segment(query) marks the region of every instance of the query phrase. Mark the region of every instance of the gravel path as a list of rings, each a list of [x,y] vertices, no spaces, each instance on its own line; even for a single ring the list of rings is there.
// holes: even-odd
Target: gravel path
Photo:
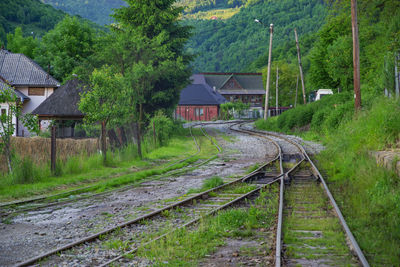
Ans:
[[[233,176],[243,175],[248,167],[274,157],[276,153],[275,148],[263,140],[256,137],[238,134],[230,131],[228,125],[215,124],[204,127],[208,133],[215,136],[223,151],[217,159],[189,173],[176,177],[166,177],[156,181],[144,183],[139,187],[97,198],[91,198],[55,207],[38,210],[19,215],[7,224],[0,222],[0,266],[10,266],[27,259],[38,255],[48,250],[53,249],[100,231],[104,229],[134,218],[160,207],[162,201],[183,195],[191,188],[199,188],[205,179],[214,176],[219,176],[226,180],[231,180]]]

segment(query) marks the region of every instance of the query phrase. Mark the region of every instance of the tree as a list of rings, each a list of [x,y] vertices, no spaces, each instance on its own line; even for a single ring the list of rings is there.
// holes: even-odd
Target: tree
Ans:
[[[91,76],[91,88],[86,91],[81,95],[81,99],[79,105],[79,109],[86,115],[84,120],[86,124],[101,123],[102,127],[101,136],[101,148],[103,155],[103,160],[106,164],[106,153],[107,149],[106,144],[106,129],[109,124],[118,121],[123,115],[123,109],[126,97],[124,90],[125,87],[122,75],[113,71],[111,67],[105,66],[100,69],[95,69]]]
[[[180,91],[188,84],[191,71],[187,66],[193,57],[185,52],[185,45],[190,35],[191,27],[181,25],[179,18],[183,9],[175,6],[176,0],[163,0],[159,1],[145,0],[141,1],[129,0],[125,2],[129,5],[116,10],[113,16],[119,24],[118,29],[114,29],[117,35],[125,36],[125,40],[117,38],[122,43],[120,47],[129,47],[134,48],[129,51],[120,48],[117,52],[121,55],[117,57],[124,63],[121,67],[126,69],[141,61],[145,64],[151,64],[159,74],[163,71],[162,75],[157,75],[157,78],[151,88],[144,95],[145,102],[143,106],[144,112],[152,114],[157,110],[161,109],[165,110],[167,114],[171,114],[179,100]],[[121,69],[122,74],[125,69]],[[129,39],[129,43],[125,42]]]
[[[125,87],[123,96],[126,101],[118,107],[121,111],[121,121],[132,123],[136,128],[138,149],[138,153],[141,157],[141,134],[143,121],[159,110],[163,110],[170,115],[179,100],[180,91],[188,84],[191,73],[188,64],[191,58],[185,51],[184,46],[189,36],[190,27],[180,25],[179,18],[181,9],[174,6],[175,0],[149,1],[151,0],[139,1],[128,0],[128,6],[116,10],[114,16],[117,22],[111,29],[111,33],[104,40],[103,47],[99,55],[100,61],[111,66],[113,70],[121,75]]]
[[[30,58],[34,58],[34,50],[38,47],[39,43],[39,41],[31,36],[25,37],[23,37],[22,31],[21,27],[17,27],[15,30],[14,34],[11,33],[7,34],[7,49],[14,53],[21,53],[25,55]]]
[[[42,67],[46,67],[49,63],[52,66],[51,73],[56,79],[63,80],[69,75],[72,74],[73,69],[84,61],[84,59],[92,55],[94,51],[93,47],[96,39],[95,31],[86,22],[82,23],[75,17],[66,16],[63,20],[56,25],[54,29],[45,34],[39,47],[35,52],[35,59]]]
[[[6,88],[0,90],[0,103],[4,104],[8,107],[6,112],[0,114],[0,152],[4,154],[6,158],[9,171],[11,174],[13,171],[12,159],[13,153],[11,143],[11,137],[15,131],[15,118],[19,118],[23,125],[27,127],[30,132],[38,133],[39,129],[37,117],[30,114],[21,115],[21,107],[17,97],[12,87],[6,86]]]

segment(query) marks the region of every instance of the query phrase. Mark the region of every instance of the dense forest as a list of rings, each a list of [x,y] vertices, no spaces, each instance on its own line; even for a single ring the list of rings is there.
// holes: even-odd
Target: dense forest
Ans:
[[[242,8],[239,13],[227,20],[186,20],[186,24],[194,26],[194,33],[188,45],[188,51],[198,55],[193,65],[195,71],[220,71],[225,72],[255,71],[261,68],[267,61],[263,59],[267,53],[269,38],[269,23],[275,24],[273,47],[274,59],[296,59],[296,52],[293,29],[297,27],[301,42],[308,42],[307,49],[311,44],[309,35],[318,31],[324,23],[327,12],[327,7],[321,0],[303,1],[286,0],[284,1],[261,1],[254,3],[247,3],[246,7]],[[253,22],[257,18],[263,22],[264,26]]]
[[[101,25],[109,24],[114,21],[110,15],[113,9],[118,8],[123,5],[126,5],[125,1],[121,0],[88,0],[84,1],[78,0],[40,0],[44,3],[52,5],[53,7],[64,11],[70,14],[79,15],[94,22]]]
[[[29,35],[34,37],[41,36],[46,32],[53,28],[65,15],[65,13],[50,6],[42,4],[39,0],[2,0],[0,3],[0,41],[4,43],[6,39],[6,34],[14,31],[17,26],[21,27],[25,36]]]
[[[13,33],[17,27],[21,28],[24,37],[40,38],[51,29],[64,18],[68,14],[51,6],[51,5],[44,4],[38,0],[2,0],[0,3],[0,44],[7,44],[7,33]],[[93,29],[100,30],[105,30],[104,28],[88,20],[82,18],[78,16],[79,21],[83,23],[88,23]]]

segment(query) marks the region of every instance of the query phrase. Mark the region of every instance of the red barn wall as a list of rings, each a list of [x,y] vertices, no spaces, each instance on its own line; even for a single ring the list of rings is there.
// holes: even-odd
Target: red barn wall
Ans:
[[[196,106],[191,105],[189,106],[185,106],[181,105],[183,106],[178,106],[176,109],[176,114],[181,116],[183,118],[188,121],[209,121],[218,118],[218,114],[219,108],[217,105],[213,106],[204,106],[200,105]],[[201,108],[203,110],[202,115],[199,115],[199,112]],[[196,114],[196,109],[198,109],[198,111]]]

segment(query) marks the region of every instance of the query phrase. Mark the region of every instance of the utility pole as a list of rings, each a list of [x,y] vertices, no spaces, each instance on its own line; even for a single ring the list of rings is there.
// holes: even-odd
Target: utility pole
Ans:
[[[302,85],[303,97],[304,104],[308,103],[306,101],[305,86],[303,74],[301,59],[300,47],[299,45],[297,32],[296,27],[294,30],[295,34],[296,46],[297,47],[298,59],[300,73],[301,81]]]
[[[270,83],[270,73],[271,67],[272,49],[273,31],[274,24],[270,24],[270,36],[269,51],[268,66],[267,77],[266,88],[265,103],[264,116],[264,120],[266,120],[268,116],[269,95]]]
[[[354,91],[355,105],[355,109],[356,111],[360,109],[361,109],[361,101],[360,80],[360,68],[359,47],[358,27],[357,14],[357,0],[351,0],[351,6],[352,24],[353,46],[353,55],[354,77]]]
[[[279,67],[277,67],[276,80],[276,117],[278,114],[278,110],[279,110],[278,105],[279,101],[278,103],[279,90],[278,87],[279,89],[278,85],[279,81]]]
[[[295,100],[294,104],[294,108],[296,108],[298,95],[298,89],[299,79],[299,75],[297,74],[296,89]]]

